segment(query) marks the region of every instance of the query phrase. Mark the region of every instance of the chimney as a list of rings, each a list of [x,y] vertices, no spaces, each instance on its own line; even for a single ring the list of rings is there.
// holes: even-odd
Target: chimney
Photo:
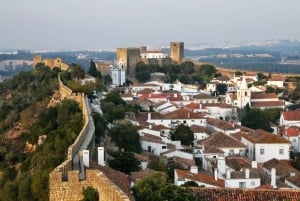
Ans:
[[[99,147],[97,148],[98,154],[98,164],[102,166],[105,166],[104,155],[104,147]]]
[[[83,164],[85,167],[89,167],[89,150],[83,150]]]
[[[231,173],[230,169],[227,169],[226,172],[226,179],[230,179],[231,177]]]
[[[188,112],[188,119],[190,119],[190,112]]]
[[[177,94],[175,92],[174,95],[175,99],[177,96]]]
[[[292,177],[296,176],[295,172],[290,172],[290,177]]]
[[[274,188],[276,188],[276,170],[277,169],[273,168],[271,170],[271,186]]]
[[[250,178],[250,171],[247,167],[247,169],[245,169],[245,178],[248,179]]]
[[[200,109],[202,109],[202,104],[200,102],[199,107],[200,105]]]
[[[217,168],[214,168],[214,178],[216,182],[218,179],[218,173]]]
[[[151,119],[151,112],[148,112],[148,121],[152,120]]]
[[[149,124],[149,129],[152,130],[152,124]]]
[[[257,168],[257,161],[252,161],[252,165],[251,163],[252,167],[253,168]]]
[[[190,172],[196,174],[198,174],[198,167],[196,166],[191,166],[190,168]]]

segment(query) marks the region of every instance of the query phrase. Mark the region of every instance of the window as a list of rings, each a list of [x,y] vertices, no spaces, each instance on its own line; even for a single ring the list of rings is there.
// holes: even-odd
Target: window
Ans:
[[[230,149],[232,150],[229,150],[229,155],[233,155],[234,154],[234,150]]]
[[[167,147],[166,146],[162,146],[162,149],[166,149]]]
[[[264,155],[264,148],[260,148],[260,155]]]
[[[293,143],[296,143],[298,141],[295,139],[293,139]]]
[[[284,155],[284,150],[285,149],[281,148],[279,150],[279,155]]]
[[[255,186],[255,181],[251,181],[251,186]]]
[[[246,182],[239,182],[239,188],[246,188]]]

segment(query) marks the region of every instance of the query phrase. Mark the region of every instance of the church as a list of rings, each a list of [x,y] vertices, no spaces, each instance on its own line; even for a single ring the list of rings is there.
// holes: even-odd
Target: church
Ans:
[[[251,91],[248,87],[245,77],[243,77],[243,79],[241,83],[237,88],[236,94],[235,92],[230,92],[226,93],[225,101],[226,103],[239,108],[243,108],[248,104],[250,108],[266,109],[271,108],[280,108],[284,109],[285,104],[284,100],[280,100],[275,93],[255,92]]]

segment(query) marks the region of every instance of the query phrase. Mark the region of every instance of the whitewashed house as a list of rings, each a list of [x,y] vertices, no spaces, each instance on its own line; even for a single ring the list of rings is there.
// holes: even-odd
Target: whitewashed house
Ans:
[[[280,120],[280,126],[285,126],[286,128],[290,126],[295,126],[300,127],[300,109],[292,111],[284,111],[281,113]]]
[[[286,139],[290,142],[290,150],[296,152],[300,152],[300,128],[295,126],[291,126],[283,130],[282,137]]]
[[[247,157],[258,162],[259,163],[263,163],[273,158],[275,158],[281,160],[288,160],[289,158],[289,141],[276,135],[272,134],[260,129],[259,129],[254,132],[247,134],[242,134],[241,138],[241,142],[247,146]]]
[[[217,173],[212,176],[207,175],[198,173],[198,167],[194,166],[195,167],[191,167],[190,171],[188,170],[183,170],[175,169],[174,172],[174,183],[176,186],[180,186],[184,184],[189,181],[193,181],[197,183],[199,186],[203,187],[220,188],[224,188],[224,180],[222,179],[218,179],[217,174]]]
[[[257,169],[248,169],[247,167],[247,169],[240,171],[233,171],[227,170],[226,173],[225,184],[225,188],[246,188],[248,189],[260,187],[261,183],[261,181],[259,173]]]

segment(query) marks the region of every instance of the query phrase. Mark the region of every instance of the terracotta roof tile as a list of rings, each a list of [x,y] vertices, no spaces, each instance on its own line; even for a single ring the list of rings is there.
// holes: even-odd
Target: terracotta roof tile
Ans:
[[[274,93],[264,93],[256,92],[252,92],[251,95],[251,99],[267,99],[274,98],[278,98],[276,94]]]
[[[209,134],[209,135],[214,133],[215,132],[214,130],[207,127],[196,125],[192,125],[191,127],[190,125],[190,130],[194,133],[204,133]]]
[[[285,106],[283,105],[285,105],[284,101],[280,100],[278,101],[261,101],[251,102],[251,107],[273,107],[271,106],[275,107]]]
[[[193,187],[195,188],[189,188],[196,197],[200,197],[202,201],[227,201],[229,200],[236,201],[281,201],[285,200],[292,201],[299,201],[300,197],[300,191],[298,190],[279,190],[269,189],[271,190],[263,189],[232,189],[226,188],[228,189],[208,188],[197,188]]]
[[[270,133],[260,129],[255,130],[257,131],[248,134],[244,134],[242,137],[254,143],[265,143],[269,144],[276,143],[289,143],[289,141],[276,135]]]
[[[287,130],[286,128],[283,134],[289,137],[295,137],[300,135],[300,128],[295,126],[290,126],[292,127],[288,127]]]
[[[204,139],[197,142],[200,145],[204,145],[206,150],[206,147],[226,148],[231,148],[236,147],[240,148],[241,147],[245,148],[246,146],[241,142],[232,137],[226,135],[222,133],[219,133],[212,135],[209,137]]]
[[[214,127],[216,127],[223,130],[234,130],[240,127],[238,126],[234,123],[233,123],[226,121],[213,118],[207,118],[207,123],[213,126]]]
[[[217,99],[217,97],[211,96],[204,93],[203,93],[196,95],[192,98],[197,99]]]
[[[300,175],[296,176],[288,177],[285,179],[287,180],[293,184],[300,188]]]
[[[205,108],[212,107],[227,108],[236,108],[228,104],[224,103],[205,103],[207,104],[202,104],[202,107]]]
[[[204,119],[204,116],[206,116],[202,113],[195,113],[186,109],[182,108],[180,109],[179,109],[175,111],[173,111],[164,115],[164,119]]]
[[[245,175],[245,170],[241,171],[231,171],[231,178],[234,179],[240,179],[245,178],[246,174]],[[250,172],[249,177],[252,178],[260,178],[260,175],[258,169],[250,169],[249,167],[249,174]]]
[[[251,168],[251,165],[247,159],[240,157],[226,157],[225,160],[226,165],[231,168],[235,170],[236,171],[240,171],[241,169],[250,168]]]
[[[300,176],[300,172],[294,168],[292,166],[287,164],[283,161],[274,158],[270,160],[263,163],[263,168],[267,168],[270,172],[272,168],[275,168],[276,170],[276,175],[282,177],[290,176],[290,173],[295,173]]]
[[[221,179],[215,180],[214,177],[208,175],[200,174],[196,174],[189,172],[191,171],[185,170],[181,170],[177,169],[175,170],[179,178],[185,178],[190,180],[197,181],[209,184],[209,185],[213,185],[217,187],[225,187],[225,183],[224,180]]]
[[[147,168],[146,169],[135,172],[131,172],[130,179],[131,177],[131,180],[135,182],[137,180],[142,179],[148,176],[157,172],[157,171]]]
[[[300,121],[300,110],[298,109],[299,110],[289,111],[285,111],[282,113],[284,120],[293,121]]]

